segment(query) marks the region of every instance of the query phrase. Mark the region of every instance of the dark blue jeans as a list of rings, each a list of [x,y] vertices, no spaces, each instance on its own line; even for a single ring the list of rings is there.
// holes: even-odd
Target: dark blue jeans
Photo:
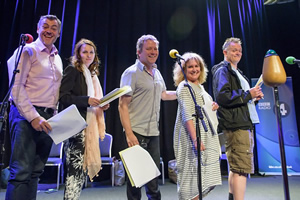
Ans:
[[[160,162],[160,149],[159,136],[152,136],[148,137],[140,135],[141,134],[134,133],[138,140],[141,147],[148,151],[158,168],[159,168]],[[146,194],[149,200],[159,200],[161,199],[161,195],[158,184],[158,177],[148,182],[145,186]],[[141,188],[132,187],[130,182],[131,181],[127,180],[127,196],[128,200],[140,200],[141,198]],[[147,169],[145,169],[145,173],[147,173]]]
[[[52,140],[45,132],[41,132],[35,131],[29,122],[23,117],[19,113],[16,107],[12,105],[9,115],[9,123],[11,142],[11,147],[12,149],[9,170],[10,168],[10,177],[7,188],[6,196],[6,200],[19,200],[21,199],[32,200],[36,199],[37,188],[38,184],[38,178],[42,173],[50,152],[52,144]],[[50,118],[52,116],[39,109],[37,109],[40,115],[46,119]]]

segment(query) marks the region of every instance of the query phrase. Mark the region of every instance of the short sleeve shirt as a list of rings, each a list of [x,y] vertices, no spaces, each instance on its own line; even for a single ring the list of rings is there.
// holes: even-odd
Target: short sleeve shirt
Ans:
[[[165,83],[161,74],[157,68],[155,64],[152,69],[153,75],[152,77],[146,70],[144,65],[137,59],[135,64],[126,69],[121,76],[121,80],[120,87],[127,85],[133,88],[131,92],[126,94],[131,96],[132,100],[129,105],[129,113],[131,125],[132,130],[137,133],[144,136],[159,136],[159,117],[161,97],[162,92],[166,91],[166,87]]]

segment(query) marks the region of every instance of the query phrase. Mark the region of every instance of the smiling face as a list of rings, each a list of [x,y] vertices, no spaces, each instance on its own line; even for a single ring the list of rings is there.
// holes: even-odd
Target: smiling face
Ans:
[[[59,31],[59,26],[57,21],[55,20],[50,20],[46,18],[44,18],[38,25],[37,32],[40,39],[45,46],[51,51],[53,45],[59,36],[60,32]]]
[[[242,49],[241,45],[237,43],[231,42],[229,46],[223,51],[225,58],[225,60],[229,62],[236,68],[237,68],[237,65],[241,59],[242,55]]]
[[[139,57],[140,62],[142,63],[148,68],[152,67],[155,63],[158,57],[159,53],[157,44],[152,40],[146,40],[144,43],[143,47],[141,51],[137,51],[137,53]]]
[[[88,67],[94,62],[95,56],[95,52],[94,48],[90,45],[86,44],[83,44],[80,48],[80,52],[79,50],[81,60],[83,64],[87,67]]]
[[[185,64],[185,71],[187,80],[195,84],[199,84],[199,78],[201,71],[201,69],[199,63],[197,63],[195,59],[192,59],[188,60]]]

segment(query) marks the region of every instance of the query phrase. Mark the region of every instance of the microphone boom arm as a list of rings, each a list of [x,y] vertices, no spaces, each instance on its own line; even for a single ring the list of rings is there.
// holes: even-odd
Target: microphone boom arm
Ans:
[[[24,45],[25,47],[26,41],[22,38],[24,38],[23,33],[20,38],[19,44],[20,44],[16,55],[15,64],[13,73],[11,81],[9,85],[9,87],[8,91],[5,96],[0,107],[0,134],[2,131],[4,121],[5,123],[6,112],[8,107],[8,103],[9,97],[15,81],[15,78],[16,74],[20,72],[17,68],[20,60],[21,55],[23,51]]]

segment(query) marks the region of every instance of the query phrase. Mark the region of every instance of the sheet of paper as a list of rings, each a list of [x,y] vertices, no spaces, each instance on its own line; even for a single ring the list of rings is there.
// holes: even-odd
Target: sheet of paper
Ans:
[[[261,86],[263,83],[263,79],[262,74],[261,74],[256,84],[255,85],[256,88],[257,86],[260,87],[261,87]],[[256,98],[253,98],[250,102],[250,103],[254,103],[255,100],[256,102]],[[262,98],[263,100],[263,97]]]
[[[258,80],[255,86],[255,87],[259,86],[260,88],[263,83],[263,82],[262,73]]]
[[[55,115],[46,121],[51,125],[52,129],[52,130],[49,134],[55,144],[57,144],[67,139],[80,132],[87,126],[86,122],[80,114],[76,106],[74,104]]]
[[[141,187],[148,182],[161,174],[149,153],[139,145],[134,145],[136,146],[130,147],[120,152],[119,153],[124,165],[126,171],[132,185],[133,186],[137,187]]]
[[[100,99],[101,102],[99,106],[102,107],[116,99],[132,91],[131,87],[129,86],[125,86],[121,88],[117,88],[112,91],[104,96],[104,97]]]
[[[205,104],[202,107],[204,110],[206,116],[211,125],[212,125],[211,128],[213,132],[213,134],[217,134],[218,121],[217,116],[217,111],[212,111],[212,107],[213,101],[207,92],[204,92],[203,95],[204,100]]]

